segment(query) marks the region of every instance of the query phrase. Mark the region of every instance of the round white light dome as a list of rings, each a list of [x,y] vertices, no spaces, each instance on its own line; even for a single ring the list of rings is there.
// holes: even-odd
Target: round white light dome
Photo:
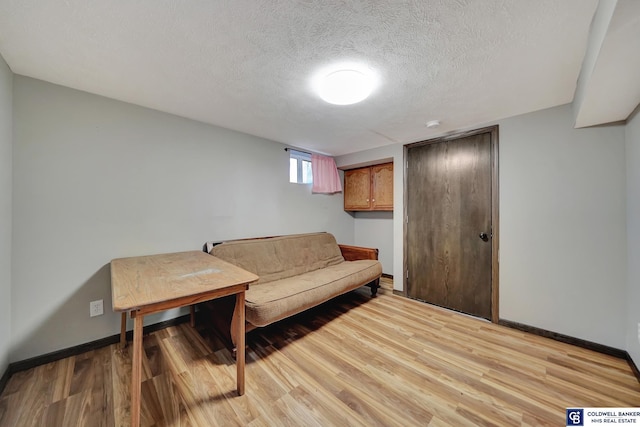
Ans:
[[[371,76],[363,72],[352,69],[341,69],[330,73],[320,80],[318,84],[318,93],[323,100],[329,103],[337,105],[348,105],[360,102],[368,97],[374,89],[375,81]]]

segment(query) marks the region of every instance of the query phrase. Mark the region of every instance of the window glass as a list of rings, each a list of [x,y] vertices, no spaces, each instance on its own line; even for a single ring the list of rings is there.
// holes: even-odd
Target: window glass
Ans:
[[[303,160],[302,161],[302,182],[306,184],[311,183],[312,183],[312,166],[311,161]]]
[[[291,149],[289,149],[290,157],[290,163],[289,178],[291,183],[309,184],[312,183],[312,173],[311,154]]]
[[[294,158],[290,158],[290,175],[289,173],[290,182],[295,183],[297,182],[297,165],[298,161]]]

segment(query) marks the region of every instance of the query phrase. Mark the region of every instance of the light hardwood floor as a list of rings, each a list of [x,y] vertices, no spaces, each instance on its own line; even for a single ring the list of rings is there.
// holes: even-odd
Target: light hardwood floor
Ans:
[[[234,361],[216,338],[200,326],[197,332],[186,323],[154,333],[144,338],[142,401],[142,425],[149,426],[348,426],[389,426],[564,425],[566,407],[640,407],[640,385],[625,361],[474,319],[384,292],[372,300],[364,288],[282,322],[249,333],[247,342],[246,395],[236,396]],[[0,426],[126,426],[129,422],[130,355],[115,345],[15,374],[0,397]]]

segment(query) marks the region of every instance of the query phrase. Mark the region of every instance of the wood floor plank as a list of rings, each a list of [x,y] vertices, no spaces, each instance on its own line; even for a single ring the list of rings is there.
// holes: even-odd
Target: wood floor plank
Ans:
[[[4,394],[0,397],[0,426],[16,426],[17,420],[21,413],[23,409],[20,405],[21,393],[16,392],[6,395]]]
[[[247,340],[246,395],[238,396],[235,387],[235,361],[216,336],[199,323],[197,331],[186,323],[158,331],[144,338],[141,418],[144,426],[196,427],[201,426],[397,426],[418,425],[440,426],[515,425],[530,426],[563,425],[566,406],[600,406],[640,407],[640,385],[624,360],[486,322],[384,292],[372,299],[365,290],[344,295],[319,307],[250,333]],[[0,426],[127,426],[130,415],[131,350],[114,345],[13,374],[0,398]]]
[[[73,368],[73,373],[68,395],[73,395],[79,393],[84,390],[91,389],[96,378],[96,374],[94,367],[95,359],[91,358],[87,358],[76,361]]]
[[[113,395],[112,391],[113,379],[111,355],[112,351],[110,347],[106,347],[96,351],[96,362],[94,366],[95,373],[98,378],[93,384],[90,407],[91,407],[90,417],[96,427],[109,427],[114,425],[114,418]]]
[[[47,406],[44,412],[41,420],[40,425],[47,426],[59,426],[63,425],[66,410],[67,400],[66,398],[63,400],[59,400]]]
[[[69,396],[73,378],[73,374],[75,367],[75,357],[69,357],[55,362],[58,368],[58,374],[55,381],[52,398],[52,402],[56,402]]]
[[[197,383],[192,376],[190,372],[186,371],[175,376],[176,386],[189,418],[193,424],[199,426],[208,424],[212,426],[219,426],[219,424],[215,422],[215,418],[209,422],[208,415],[204,409],[200,404],[201,397],[200,399],[199,391],[196,386]]]
[[[98,424],[93,420],[91,419],[90,414],[91,390],[84,390],[66,399],[66,404],[64,418],[62,422],[62,427],[80,427]]]
[[[55,385],[56,362],[39,366],[34,368],[35,374],[32,382],[27,383],[25,393],[21,394],[21,398],[18,401],[18,407],[22,410],[15,422],[15,426],[39,426],[47,406],[52,403]]]
[[[117,426],[124,426],[130,423],[130,399],[131,367],[131,353],[129,350],[131,346],[122,349],[118,343],[110,346],[111,355],[112,385],[111,391],[112,395],[114,424]]]
[[[337,372],[326,369],[326,365],[320,366],[314,364],[314,357],[302,351],[301,346],[293,344],[288,346],[286,352],[272,353],[271,359],[278,358],[273,365],[284,367],[287,373],[287,377],[296,378],[296,382],[290,382],[292,393],[308,407],[322,416],[330,425],[357,426],[372,425],[361,417],[359,413],[351,413],[350,409],[337,395],[348,385],[343,383],[338,385],[331,384],[335,379]],[[304,366],[313,367],[312,370],[303,369]],[[330,378],[330,382],[323,382],[323,378]],[[313,399],[309,398],[313,394]]]
[[[387,379],[380,379],[376,374],[378,370],[365,362],[369,359],[365,353],[362,357],[357,357],[349,340],[342,339],[323,334],[323,343],[313,334],[305,335],[305,345],[313,348],[315,354],[325,363],[329,363],[338,370],[338,376],[348,383],[361,394],[367,394],[373,397],[385,407],[393,407],[402,412],[405,418],[420,424],[424,424],[430,420],[432,415],[428,410],[421,406],[412,404],[404,393],[395,386],[385,386]]]
[[[355,422],[360,420],[367,426],[379,425],[393,426],[398,424],[387,412],[384,406],[380,405],[377,396],[366,395],[353,390],[354,386],[339,375],[341,371],[331,364],[325,363],[320,364],[316,363],[318,356],[313,347],[304,345],[291,345],[281,349],[282,353],[295,362],[296,374],[308,384],[315,385],[317,393],[324,393],[323,397],[328,396],[336,396],[339,402],[332,405],[333,410],[350,415]]]

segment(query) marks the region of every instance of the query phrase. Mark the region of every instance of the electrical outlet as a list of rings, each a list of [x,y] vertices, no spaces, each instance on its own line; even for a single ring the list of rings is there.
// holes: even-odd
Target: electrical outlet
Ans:
[[[103,301],[101,298],[100,300],[92,301],[90,303],[90,317],[92,317],[99,316],[104,314],[103,307]]]

